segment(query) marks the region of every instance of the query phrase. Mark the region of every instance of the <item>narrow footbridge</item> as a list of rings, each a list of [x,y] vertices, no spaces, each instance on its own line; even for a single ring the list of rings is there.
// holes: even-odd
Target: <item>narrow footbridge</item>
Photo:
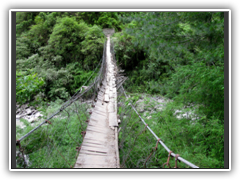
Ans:
[[[110,31],[105,34],[107,38],[104,47],[102,61],[101,60],[93,73],[86,82],[88,86],[83,85],[79,90],[54,113],[49,116],[43,121],[33,126],[33,129],[22,136],[17,137],[16,144],[18,148],[16,155],[17,162],[21,168],[114,168],[126,168],[126,161],[130,158],[129,167],[138,168],[148,168],[147,164],[160,145],[167,151],[166,156],[167,162],[160,165],[154,161],[156,165],[148,167],[157,167],[159,168],[170,167],[170,157],[174,157],[175,168],[179,167],[176,162],[180,161],[187,165],[186,167],[199,168],[199,167],[182,158],[177,154],[173,153],[153,131],[140,115],[133,104],[129,99],[122,85],[126,79],[117,65],[114,54],[113,45],[110,41],[110,36],[114,32]],[[128,135],[131,133],[125,133],[123,139],[130,139],[131,146],[122,141],[119,143],[119,122],[124,120],[119,118],[117,105],[119,100],[118,96],[124,97],[125,101],[125,108],[125,125],[122,127],[131,131],[137,130],[133,128],[135,124],[144,128],[141,132],[136,132],[134,136]],[[150,136],[145,142],[149,143],[153,143],[153,148],[143,147],[136,147],[134,146],[138,138],[142,134]],[[131,119],[134,113],[134,119],[138,119],[138,122],[131,123],[131,128],[127,123],[126,119]],[[145,148],[144,157],[137,156],[140,149]],[[127,150],[119,156],[121,148]],[[98,73],[95,71],[99,69]],[[148,134],[144,133],[146,130]],[[131,110],[131,113],[127,112]]]
[[[107,38],[106,53],[106,71],[105,76],[96,99],[96,103],[90,116],[88,126],[86,130],[86,134],[83,141],[79,155],[74,168],[119,168],[120,166],[119,162],[118,141],[118,135],[117,131],[118,127],[117,114],[117,103],[116,78],[117,70],[116,66],[112,60],[112,56],[110,50],[110,38],[108,34]]]

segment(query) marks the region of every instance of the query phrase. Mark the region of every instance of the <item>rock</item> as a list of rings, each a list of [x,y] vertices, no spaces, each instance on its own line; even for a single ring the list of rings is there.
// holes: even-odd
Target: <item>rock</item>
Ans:
[[[34,110],[32,114],[33,115],[34,115],[39,111],[35,110]]]
[[[148,116],[147,119],[151,119],[152,116]]]
[[[37,118],[44,116],[39,112],[37,111],[34,116]]]
[[[16,115],[16,119],[18,119],[23,118],[27,116],[26,112],[25,114]]]
[[[18,125],[22,128],[26,127],[19,121],[22,117],[23,118],[30,122],[31,123],[36,122],[39,118],[43,116],[42,114],[31,106],[30,107],[26,106],[29,104],[25,104],[20,107],[21,106],[17,106],[20,108],[16,109],[17,114],[16,112],[16,117],[17,125]]]
[[[20,113],[20,109],[17,109],[16,112],[16,114]]]
[[[26,109],[28,106],[28,104],[25,104],[20,107],[20,108],[22,111]]]
[[[160,103],[165,103],[167,102],[163,99],[158,99],[157,102]]]
[[[193,121],[197,119],[199,119],[199,117],[195,115],[193,111],[190,110],[186,112],[182,112],[181,110],[176,110],[174,114],[174,116],[175,114],[177,118],[180,119],[184,118],[189,119]]]
[[[24,125],[24,123],[19,120],[17,120],[16,123],[16,125],[23,129],[23,128],[27,127]]]
[[[26,115],[28,115],[32,114],[33,110],[32,112],[31,108],[29,108],[24,111],[26,111]]]
[[[175,115],[176,115],[182,112],[181,110],[176,110],[174,114]]]

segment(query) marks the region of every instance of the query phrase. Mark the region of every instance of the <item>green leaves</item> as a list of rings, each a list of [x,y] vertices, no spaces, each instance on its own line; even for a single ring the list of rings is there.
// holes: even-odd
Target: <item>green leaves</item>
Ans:
[[[54,26],[52,34],[51,33],[50,38],[48,41],[49,45],[54,49],[54,54],[57,55],[62,55],[65,60],[65,66],[67,62],[71,62],[72,60],[76,60],[80,58],[79,52],[81,48],[80,42],[84,40],[84,36],[87,31],[88,31],[88,27],[84,22],[78,23],[75,18],[66,17],[58,19],[57,24]]]
[[[85,68],[90,66],[91,67],[93,68],[99,61],[101,59],[102,55],[104,40],[104,35],[102,29],[98,26],[94,25],[93,27],[89,28],[89,29],[85,34],[85,38],[81,43],[82,46],[81,51],[84,55],[85,57],[84,62],[84,66]]]
[[[30,26],[34,23],[34,20],[35,16],[40,12],[17,12],[16,15],[16,32],[17,36],[21,34],[22,32],[26,32]]]
[[[45,84],[44,80],[41,78],[37,77],[37,74],[35,73],[28,74],[27,72],[22,72],[17,71],[16,76],[16,101],[20,103],[21,104],[23,104],[28,101],[32,99],[31,98],[39,92],[40,92],[41,87]]]

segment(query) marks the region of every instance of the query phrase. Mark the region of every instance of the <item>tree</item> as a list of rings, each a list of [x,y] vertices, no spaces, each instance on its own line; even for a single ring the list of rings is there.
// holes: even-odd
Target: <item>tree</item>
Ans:
[[[62,63],[63,63],[65,67],[67,63],[83,60],[83,57],[81,53],[81,43],[85,38],[85,34],[88,30],[88,27],[86,23],[82,22],[78,23],[74,17],[65,17],[59,19],[53,29],[53,31],[48,41],[49,44],[51,49],[53,49],[55,55],[59,55],[63,57],[63,59]]]

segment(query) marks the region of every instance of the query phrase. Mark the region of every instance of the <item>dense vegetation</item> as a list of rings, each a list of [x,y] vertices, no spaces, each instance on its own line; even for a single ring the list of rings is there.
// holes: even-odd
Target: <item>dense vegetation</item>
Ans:
[[[58,99],[65,100],[77,91],[96,67],[102,56],[103,46],[105,39],[102,28],[115,28],[115,33],[112,38],[116,59],[120,67],[125,70],[128,80],[125,84],[128,92],[155,94],[160,94],[175,101],[168,104],[166,110],[162,113],[154,116],[159,123],[164,120],[171,132],[185,132],[183,140],[188,148],[192,145],[196,150],[188,152],[192,158],[196,152],[204,162],[210,161],[215,162],[205,167],[223,167],[224,151],[223,147],[224,123],[224,13],[218,12],[110,12],[18,12],[16,16],[17,43],[16,50],[17,75],[16,90],[17,102],[21,104],[28,102],[44,105],[48,102]],[[178,109],[194,109],[194,114],[198,117],[195,121],[195,126],[189,124],[191,119],[178,120],[173,113]],[[161,129],[167,126],[162,124]]]

